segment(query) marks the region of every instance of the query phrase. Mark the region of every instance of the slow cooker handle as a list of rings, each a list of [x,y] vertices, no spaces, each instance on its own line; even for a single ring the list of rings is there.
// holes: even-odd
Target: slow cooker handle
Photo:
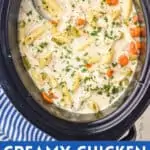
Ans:
[[[121,138],[120,141],[135,141],[136,139],[137,133],[135,125],[133,126],[132,126],[128,132],[128,134]]]

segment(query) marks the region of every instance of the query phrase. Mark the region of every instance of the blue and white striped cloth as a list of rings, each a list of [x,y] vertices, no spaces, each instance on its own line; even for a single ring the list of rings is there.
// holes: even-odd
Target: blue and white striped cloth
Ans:
[[[4,92],[1,86],[0,87],[0,141],[54,141],[54,139],[36,127],[28,121],[20,114],[9,100],[5,93]]]

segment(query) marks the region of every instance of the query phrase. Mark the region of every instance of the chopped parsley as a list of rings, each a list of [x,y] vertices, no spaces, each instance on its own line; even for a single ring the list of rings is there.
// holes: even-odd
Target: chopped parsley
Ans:
[[[101,33],[101,28],[98,28],[96,29],[92,32],[90,33],[92,37],[93,36],[97,36],[100,31]]]
[[[48,43],[47,42],[42,42],[39,46],[41,47],[39,48],[43,48],[42,49],[48,46]]]
[[[30,11],[27,13],[27,17],[28,16],[32,15],[32,11]]]
[[[85,72],[87,72],[87,70],[88,69],[84,68],[80,71],[84,73]]]
[[[81,59],[78,57],[76,57],[76,61],[77,59],[78,63]]]

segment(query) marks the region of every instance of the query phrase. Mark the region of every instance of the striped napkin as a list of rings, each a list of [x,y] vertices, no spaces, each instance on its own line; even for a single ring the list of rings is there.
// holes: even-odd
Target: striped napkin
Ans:
[[[10,101],[4,92],[4,91],[0,85],[0,141],[52,141],[56,140],[54,139],[36,127],[24,118],[17,110]]]

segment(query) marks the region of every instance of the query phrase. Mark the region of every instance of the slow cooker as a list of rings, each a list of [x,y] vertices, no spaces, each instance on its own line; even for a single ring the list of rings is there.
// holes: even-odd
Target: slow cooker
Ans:
[[[136,120],[138,119],[148,106],[150,101],[150,17],[149,19],[150,11],[150,0],[141,0],[139,8],[144,15],[145,24],[147,33],[146,40],[145,38],[147,44],[146,49],[145,56],[142,58],[144,62],[140,69],[138,70],[133,82],[126,94],[122,99],[119,104],[115,104],[114,108],[111,108],[96,118],[93,118],[93,116],[87,115],[75,114],[59,109],[52,105],[46,106],[42,103],[40,94],[35,86],[31,80],[22,63],[21,58],[19,53],[19,49],[17,39],[17,22],[20,5],[21,0],[0,0],[0,83],[4,89],[10,99],[16,108],[32,123],[45,132],[52,136],[58,140],[119,140],[124,134],[127,130],[130,130],[127,136],[124,137],[123,140],[130,140],[135,138],[135,128],[133,127]],[[136,4],[136,0],[134,0]]]

